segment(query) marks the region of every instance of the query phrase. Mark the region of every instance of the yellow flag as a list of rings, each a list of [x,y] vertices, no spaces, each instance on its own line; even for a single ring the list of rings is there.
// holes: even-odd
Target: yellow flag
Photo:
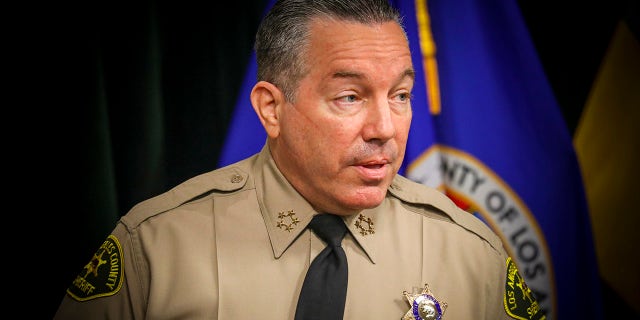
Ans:
[[[640,196],[640,109],[640,44],[624,22],[620,22],[612,38],[591,90],[574,136],[574,142],[581,167],[591,216],[597,257],[601,276],[607,284],[631,306],[636,312],[640,312],[640,246],[640,215],[637,201]]]

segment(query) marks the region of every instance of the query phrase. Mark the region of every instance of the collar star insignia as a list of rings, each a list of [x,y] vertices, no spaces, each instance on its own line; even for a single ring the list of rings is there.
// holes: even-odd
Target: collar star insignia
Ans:
[[[290,210],[286,213],[286,215],[284,211],[278,213],[278,220],[276,226],[277,227],[281,229],[286,231],[291,232],[298,223],[300,222],[296,216],[295,212],[294,210]],[[289,223],[284,222],[289,220]]]
[[[403,293],[410,305],[410,309],[401,320],[441,320],[447,307],[447,302],[442,302],[437,300],[430,290],[428,284],[425,284],[424,288],[421,293],[415,294],[409,294],[406,290]]]
[[[374,223],[372,219],[368,217],[366,217],[361,214],[359,214],[358,219],[355,224],[355,225],[358,229],[360,232],[360,234],[364,236],[375,233],[374,227]]]

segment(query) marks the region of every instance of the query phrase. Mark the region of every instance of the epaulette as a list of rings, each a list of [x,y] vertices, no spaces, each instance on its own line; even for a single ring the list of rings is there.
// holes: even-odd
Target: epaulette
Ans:
[[[214,192],[232,192],[243,188],[246,184],[250,175],[242,169],[242,165],[231,165],[196,176],[185,181],[171,189],[159,195],[136,204],[126,215],[121,218],[121,221],[130,228],[134,228],[143,221],[151,217],[175,208],[186,203],[203,197]]]
[[[436,209],[440,214],[444,215],[463,228],[475,234],[486,241],[493,247],[498,250],[503,249],[502,243],[498,236],[483,222],[470,213],[463,210],[456,205],[452,200],[439,190],[427,186],[410,180],[397,174],[389,188],[389,192],[401,200],[407,203],[422,206],[428,206]]]

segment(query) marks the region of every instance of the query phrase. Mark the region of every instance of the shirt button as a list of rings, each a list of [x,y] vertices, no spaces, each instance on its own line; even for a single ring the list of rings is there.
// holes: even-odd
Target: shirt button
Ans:
[[[239,183],[243,181],[243,177],[242,176],[238,174],[234,174],[231,178],[231,182],[234,183]]]

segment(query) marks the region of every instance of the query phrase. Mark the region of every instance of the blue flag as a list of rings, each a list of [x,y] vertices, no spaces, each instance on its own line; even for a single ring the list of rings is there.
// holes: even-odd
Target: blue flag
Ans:
[[[440,0],[392,0],[403,14],[417,76],[412,95],[413,117],[402,174],[415,181],[440,189],[462,208],[481,219],[501,237],[509,254],[516,262],[521,274],[538,299],[540,310],[549,319],[602,319],[603,315],[600,285],[587,205],[580,172],[570,133],[562,117],[560,109],[547,80],[516,1]],[[266,140],[266,135],[249,102],[249,93],[255,81],[255,55],[251,60],[220,161],[221,167],[258,152]]]
[[[571,136],[538,58],[516,1],[439,0],[427,2],[419,1],[396,1],[403,11],[415,66],[419,76],[412,101],[414,113],[403,174],[413,180],[441,189],[461,207],[482,219],[502,238],[508,252],[515,260],[527,284],[534,292],[547,319],[602,319],[602,302],[590,222],[581,175]]]

